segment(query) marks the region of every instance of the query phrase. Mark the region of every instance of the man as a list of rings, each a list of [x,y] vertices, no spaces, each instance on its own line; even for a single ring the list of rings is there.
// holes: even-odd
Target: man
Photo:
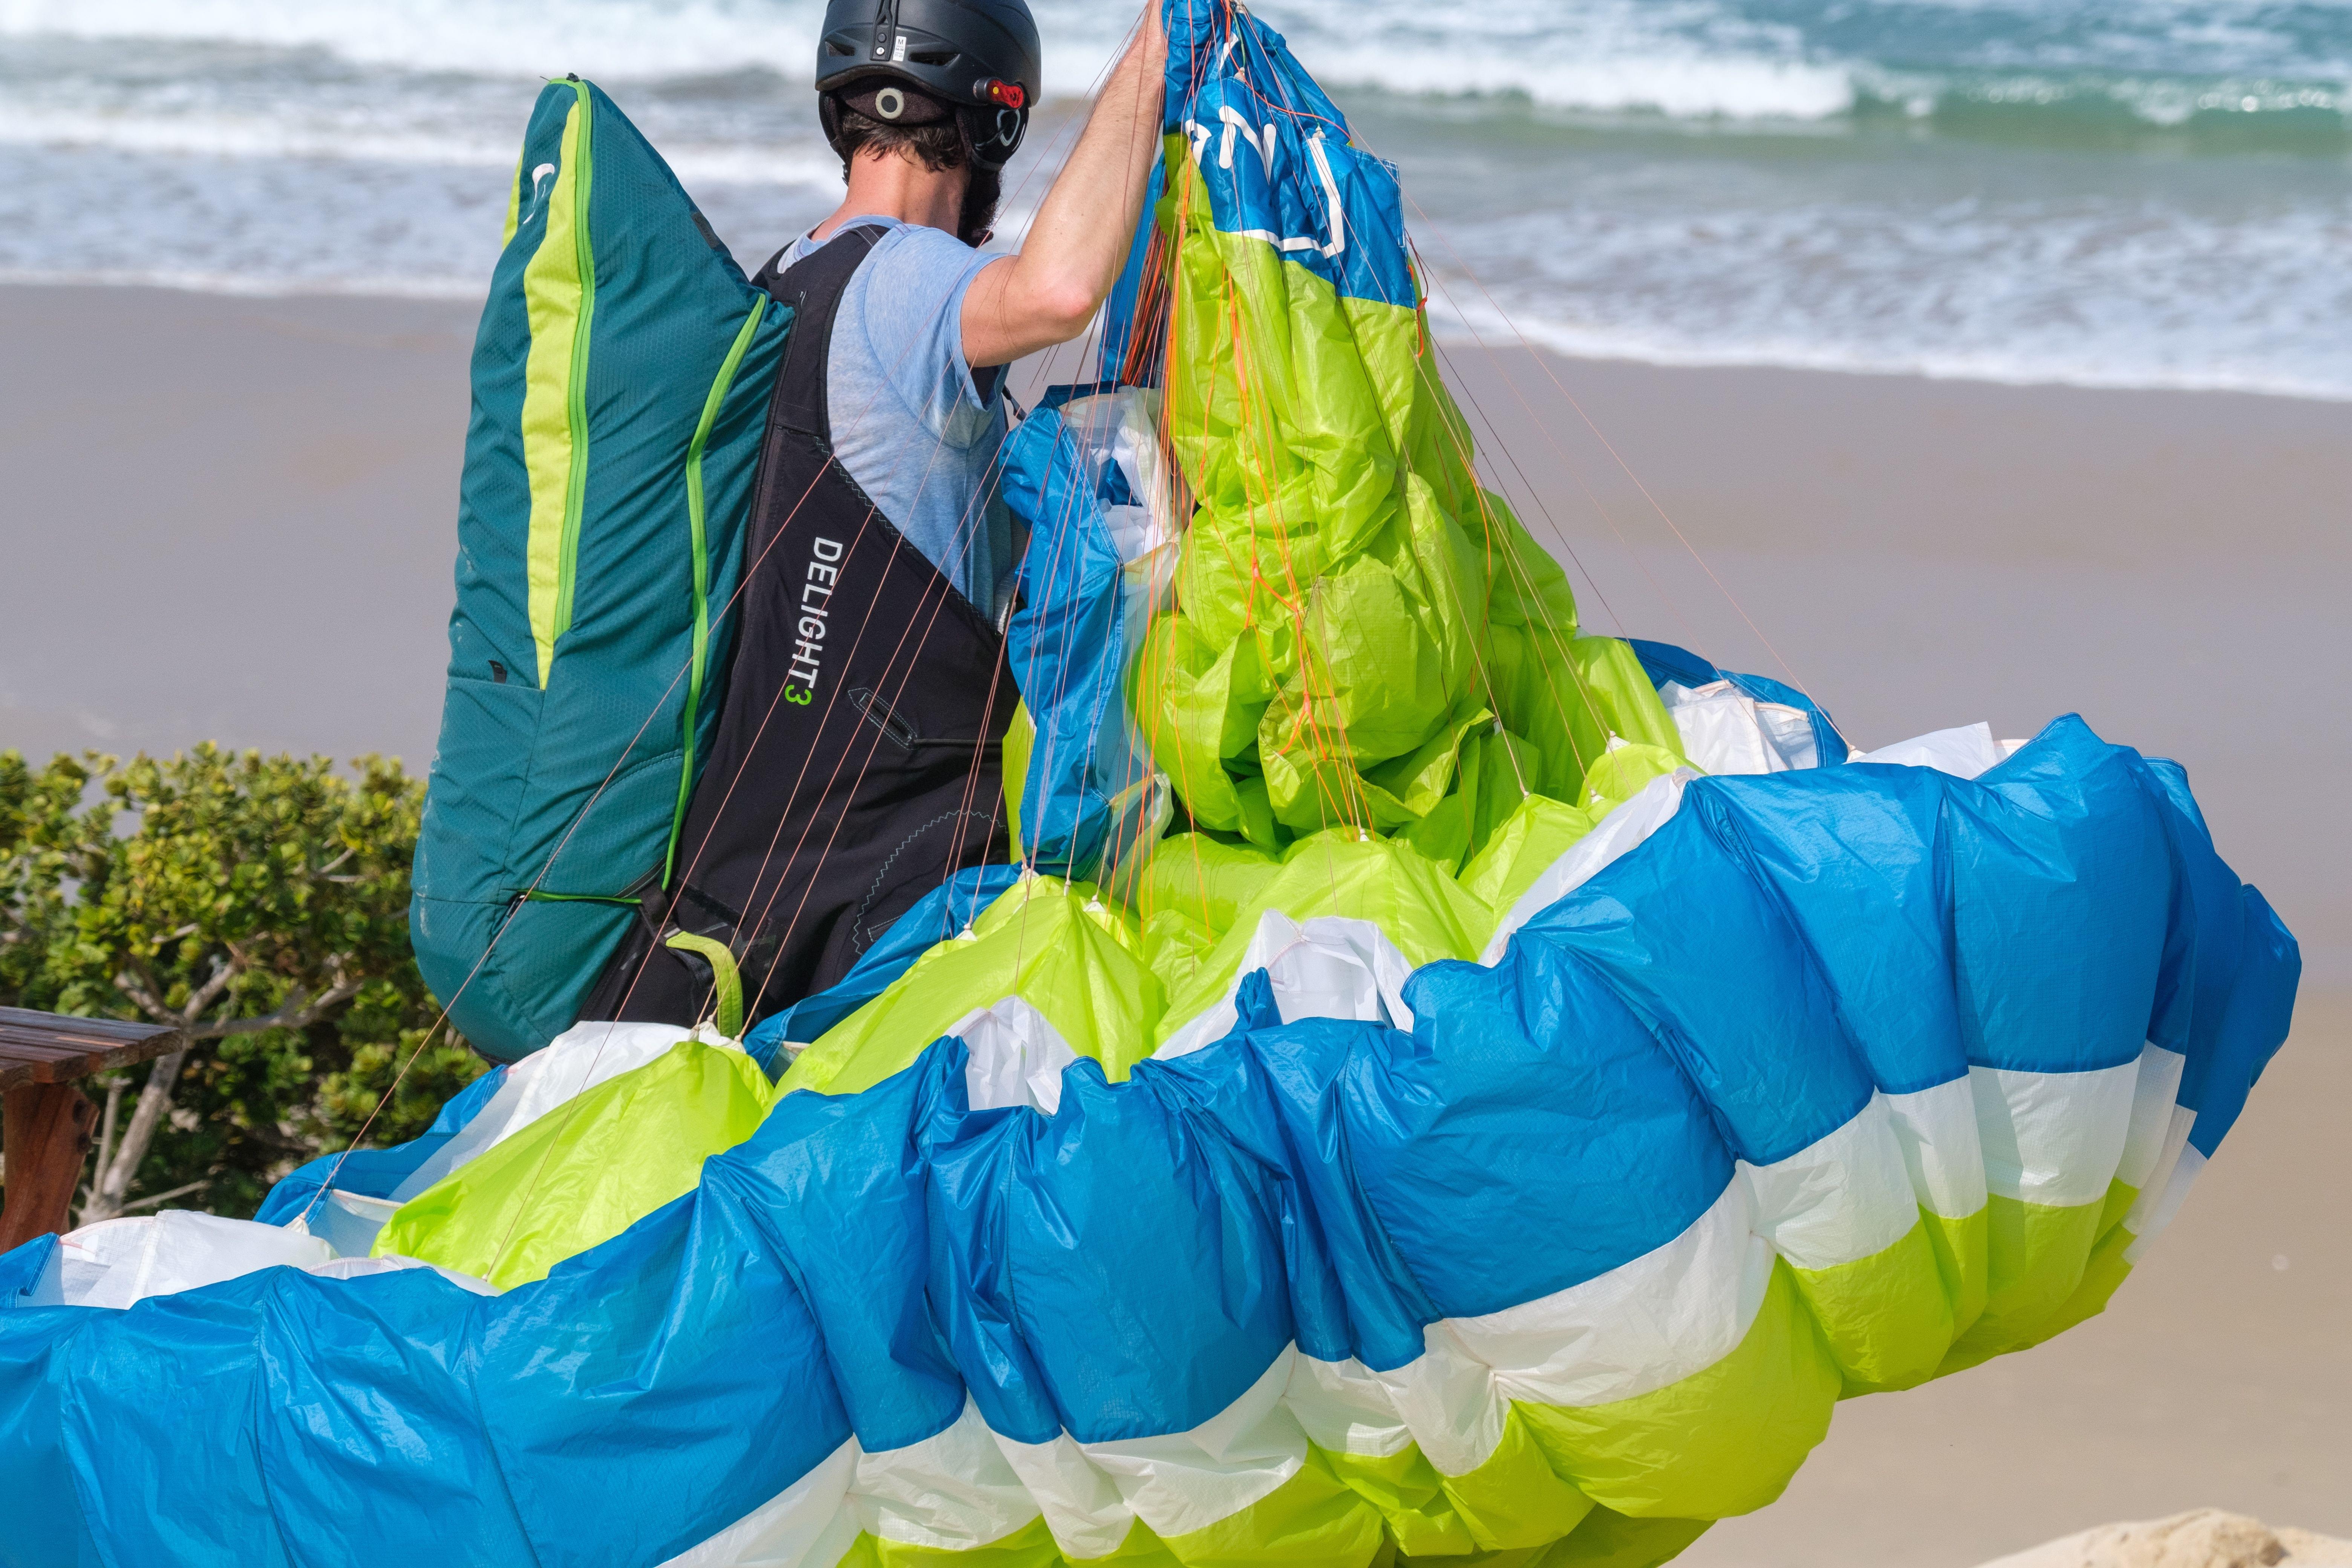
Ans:
[[[1167,45],[1155,2],[1115,68],[1016,257],[982,255],[1009,160],[1041,90],[1038,35],[1024,0],[831,0],[819,48],[820,120],[844,163],[847,193],[836,212],[773,258],[753,280],[795,312],[752,501],[738,646],[716,741],[688,812],[677,888],[648,896],[638,930],[607,971],[584,1016],[691,1023],[707,1014],[717,978],[695,937],[723,944],[740,973],[750,1020],[835,983],[909,906],[961,868],[1007,857],[1000,746],[1018,697],[1003,656],[1016,552],[1012,520],[995,492],[995,456],[1006,434],[1005,367],[1085,333],[1122,268],[1160,143]]]

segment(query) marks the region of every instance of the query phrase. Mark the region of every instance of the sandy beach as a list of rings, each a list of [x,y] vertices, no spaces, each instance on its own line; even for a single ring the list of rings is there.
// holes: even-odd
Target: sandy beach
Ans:
[[[2307,974],[2297,1031],[2176,1227],[2105,1317],[2047,1346],[1915,1393],[1851,1404],[1781,1504],[1714,1531],[1684,1559],[1697,1568],[1959,1568],[2092,1525],[2212,1505],[2337,1535],[2352,1534],[2352,1256],[2343,1225],[2352,1156],[2336,1126],[2352,1079],[2352,846],[2331,805],[2352,747],[2326,683],[2352,652],[2342,588],[2352,577],[2352,405],[2238,395],[2085,390],[1765,370],[1678,369],[1542,358],[1459,343],[1443,349],[1497,482],[1574,574],[1588,628],[1671,641],[1807,688],[1864,746],[1983,718],[2011,737],[2077,710],[2105,735],[2186,763],[2227,858],[2268,893],[2304,943]],[[438,718],[473,310],[461,304],[359,298],[243,298],[128,289],[0,287],[0,748],[167,751],[198,742],[429,761]]]

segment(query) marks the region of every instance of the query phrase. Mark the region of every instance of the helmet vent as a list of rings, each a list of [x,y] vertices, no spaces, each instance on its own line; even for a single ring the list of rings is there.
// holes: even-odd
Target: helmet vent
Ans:
[[[943,68],[952,66],[961,58],[960,52],[952,50],[917,50],[908,57],[914,63],[933,68]]]

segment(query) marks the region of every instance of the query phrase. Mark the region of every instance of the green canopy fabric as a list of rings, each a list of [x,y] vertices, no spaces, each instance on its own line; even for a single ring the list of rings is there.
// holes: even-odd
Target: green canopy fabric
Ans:
[[[383,1226],[372,1254],[407,1257],[449,1268],[506,1288],[542,1278],[556,1264],[598,1245],[698,1184],[702,1161],[748,1139],[766,1115],[775,1093],[765,1073],[740,1048],[688,1037],[653,1061],[606,1081],[549,1111],[402,1205]]]

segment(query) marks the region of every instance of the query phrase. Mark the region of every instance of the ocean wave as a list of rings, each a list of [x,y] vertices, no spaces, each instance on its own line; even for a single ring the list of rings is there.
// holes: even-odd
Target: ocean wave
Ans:
[[[2249,0],[1588,0],[1566,8],[1553,0],[1265,0],[1258,8],[1328,83],[1402,97],[1505,97],[1573,114],[1765,124],[1893,113],[1925,121],[2005,116],[2018,126],[2105,115],[2162,131],[2217,119],[2341,121],[2352,102],[2352,6]],[[572,0],[561,10],[513,0],[0,0],[0,38],[203,43],[313,55],[404,72],[520,78],[574,71],[619,83],[768,72],[782,87],[806,74],[822,14],[820,0]],[[1076,96],[1099,78],[1134,19],[1129,7],[1094,0],[1037,0],[1050,96]]]
[[[1855,112],[1890,111],[1953,131],[2011,129],[2023,136],[2064,142],[2099,136],[2234,132],[2283,139],[2342,137],[2352,105],[2352,85],[2341,79],[2300,79],[2263,77],[2137,75],[2106,71],[1975,70],[1943,73],[1873,69],[1855,73]]]
[[[349,127],[289,123],[278,117],[195,116],[137,117],[87,111],[27,110],[0,105],[0,144],[63,149],[105,149],[139,153],[347,160],[441,166],[511,167],[513,161],[511,140],[430,133],[390,133]]]
[[[0,0],[0,38],[207,44],[319,54],[362,67],[499,78],[553,77],[569,71],[609,81],[664,80],[760,72],[796,84],[813,70],[823,12],[820,0],[568,0],[559,16],[527,0],[361,0],[335,5],[292,0]],[[1041,4],[1047,38],[1045,64],[1047,95],[1078,96],[1101,78],[1134,18],[1122,15],[1113,26],[1097,4]]]
[[[2122,130],[2159,134],[2229,127],[2295,133],[2341,134],[2352,114],[2352,78],[2140,74],[2084,69],[1898,68],[1867,62],[1810,62],[1664,49],[1645,54],[1590,54],[1557,62],[1534,55],[1459,58],[1360,44],[1317,50],[1318,73],[1335,87],[1409,99],[1504,99],[1591,120],[1705,121],[1725,127],[1900,118],[1922,128],[1963,131],[2008,127],[2027,140],[2039,129],[2056,141],[2079,141],[2084,132]]]
[[[1454,64],[1412,58],[1391,60],[1359,52],[1332,54],[1326,79],[1343,90],[1444,105],[1450,115],[1483,104],[1507,118],[1530,108],[1593,129],[1645,129],[1661,121],[1730,132],[1772,132],[1790,126],[1851,131],[1895,121],[1914,131],[2062,146],[2137,140],[2158,144],[2182,138],[2334,152],[2352,137],[2352,83],[2235,78],[2155,78],[2045,72],[1929,72],[1671,57],[1585,61],[1569,68],[1519,59]]]
[[[1404,97],[1511,97],[1547,110],[1605,118],[1631,115],[1730,123],[1812,121],[1895,113],[1924,123],[2000,121],[2028,135],[2041,124],[2065,139],[2069,121],[2114,121],[2160,132],[2221,120],[2281,129],[2339,127],[2352,104],[2352,5],[2237,0],[1592,0],[1568,9],[1533,0],[1359,0],[1339,9],[1326,0],[1269,0],[1263,14],[1293,26],[1293,44],[1326,81]]]
[[[1499,55],[1453,58],[1420,50],[1400,51],[1362,46],[1317,50],[1318,74],[1334,86],[1418,96],[1512,95],[1548,108],[1612,114],[1645,111],[1676,119],[1820,120],[1851,111],[1859,98],[1854,74],[1844,68],[1770,59],[1712,57],[1683,51],[1551,60],[1526,56]]]
[[[0,106],[0,145],[71,150],[106,150],[142,154],[283,159],[511,170],[515,156],[514,136],[387,130],[366,123],[341,123],[282,116],[204,114],[134,115]],[[670,143],[663,156],[686,183],[829,188],[840,184],[840,163],[814,136],[796,143]]]
[[[1704,211],[1658,205],[1653,194],[1620,187],[1609,200],[1506,218],[1436,220],[1417,215],[1433,321],[1442,331],[1507,342],[1517,335],[1567,354],[1684,365],[1761,365],[2042,384],[2232,391],[2352,401],[2352,290],[2336,260],[2352,240],[2352,205],[2344,201],[2221,218],[2152,201],[2096,196],[2025,204],[1924,199],[1913,205],[1769,203],[1780,191],[1748,190],[1754,206],[1722,201]]]
[[[1789,334],[1696,342],[1656,329],[1601,324],[1528,312],[1507,315],[1479,300],[1458,310],[1433,310],[1433,331],[1439,340],[1489,350],[1540,348],[1571,358],[1633,363],[1672,368],[1781,369],[1857,374],[1899,375],[2021,386],[2066,386],[2094,390],[2228,393],[2352,403],[2352,374],[2337,374],[2317,366],[2286,367],[2256,363],[2187,363],[2161,358],[2085,358],[2022,342],[2011,349],[1944,350],[1860,341],[1826,342]]]
[[[809,5],[761,4],[753,0],[568,0],[558,18],[549,6],[513,0],[383,0],[331,5],[310,0],[0,0],[0,37],[231,43],[276,49],[320,51],[356,64],[494,76],[560,74],[567,70],[620,79],[720,73],[750,68],[793,68],[814,58],[821,9]]]
[[[362,297],[478,301],[486,296],[487,279],[438,278],[411,274],[271,277],[254,273],[179,268],[48,268],[0,267],[0,287],[141,287],[251,298]]]
[[[1843,113],[1856,100],[1855,80],[1849,62],[1807,50],[1801,30],[1781,21],[1745,16],[1735,0],[1591,0],[1568,8],[1544,0],[1368,0],[1357,5],[1321,0],[1273,0],[1258,7],[1324,81],[1336,85],[1410,96],[1515,96],[1548,108],[1610,114],[1633,112],[1694,119],[1814,120]]]

